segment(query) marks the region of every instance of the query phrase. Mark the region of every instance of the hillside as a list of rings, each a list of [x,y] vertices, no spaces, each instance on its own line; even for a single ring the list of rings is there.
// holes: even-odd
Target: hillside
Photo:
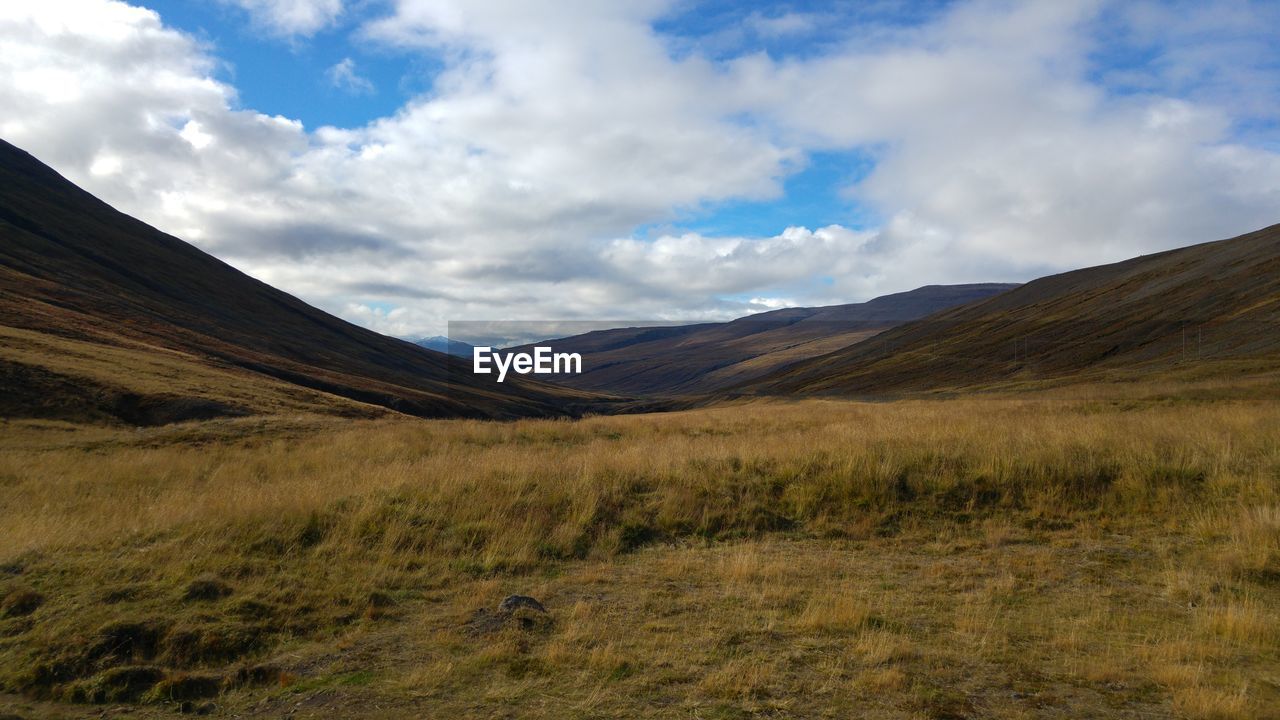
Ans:
[[[380,407],[420,416],[508,417],[570,413],[603,407],[601,398],[543,385],[507,381],[502,387],[472,376],[458,360],[347,323],[252,278],[192,246],[109,207],[18,148],[0,140],[0,389],[0,416],[156,424],[176,420],[271,412],[318,411],[351,415],[379,414]]]
[[[434,336],[411,341],[418,346],[446,354],[464,358],[472,358],[473,346],[462,341],[452,340],[445,336]]]
[[[928,286],[859,303],[813,308],[788,308],[744,317],[727,323],[709,323],[668,327],[632,327],[592,332],[547,342],[558,352],[579,352],[584,358],[583,374],[556,377],[556,381],[575,388],[640,395],[674,395],[712,392],[760,376],[785,365],[855,344],[885,329],[951,307],[990,297],[1018,286],[992,283],[948,286]]]
[[[784,368],[737,389],[770,394],[839,393],[867,394],[998,385],[1061,379],[1132,379],[1171,372],[1190,377],[1225,376],[1271,370],[1280,365],[1280,224],[1245,235],[1046,277],[980,303],[959,307],[890,330],[864,343]]]

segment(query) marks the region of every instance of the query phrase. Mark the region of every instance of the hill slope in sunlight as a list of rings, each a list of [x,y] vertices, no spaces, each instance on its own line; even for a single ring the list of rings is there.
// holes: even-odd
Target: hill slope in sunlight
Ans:
[[[111,208],[18,148],[0,140],[0,383],[5,391],[0,414],[78,420],[116,419],[140,425],[183,419],[300,409],[362,414],[381,412],[377,406],[420,416],[506,417],[571,413],[604,407],[602,398],[555,387],[508,380],[502,387],[472,376],[448,356],[350,324],[252,278],[192,246]]]
[[[559,376],[556,381],[577,388],[617,393],[669,395],[709,393],[764,375],[777,368],[849,346],[891,327],[951,307],[984,299],[1018,286],[1010,284],[986,283],[980,284],[928,286],[859,303],[822,307],[787,308],[748,316],[726,323],[709,323],[668,327],[632,327],[592,332],[548,342],[558,352],[579,352],[584,358],[582,374]]]
[[[1062,379],[1129,379],[1151,375],[1220,376],[1269,371],[1280,366],[1280,224],[1244,235],[1043,278],[982,302],[952,309],[900,326],[857,345],[781,369],[739,389],[772,394],[845,393],[865,394],[969,387]]]

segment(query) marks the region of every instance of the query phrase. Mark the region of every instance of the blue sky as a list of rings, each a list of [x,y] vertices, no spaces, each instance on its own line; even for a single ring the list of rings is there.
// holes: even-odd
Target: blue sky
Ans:
[[[266,32],[246,9],[227,3],[180,0],[148,0],[143,5],[159,12],[165,22],[210,45],[213,54],[222,60],[217,76],[237,89],[241,107],[301,120],[309,129],[321,126],[357,127],[391,115],[414,98],[431,92],[433,80],[446,64],[436,53],[413,52],[372,42],[360,35],[361,24],[381,10],[376,2],[352,8],[330,25],[304,37]],[[946,2],[868,4],[814,0],[782,4],[713,0],[678,4],[653,24],[655,30],[668,38],[673,54],[701,53],[713,58],[730,58],[744,52],[760,52],[780,60],[811,57],[847,39],[850,27],[871,20],[910,28],[945,10]],[[873,148],[810,152],[784,180],[781,195],[767,201],[733,200],[678,208],[658,225],[638,225],[634,233],[643,238],[657,231],[693,231],[716,235],[770,235],[795,224],[813,228],[836,224],[862,229],[876,224],[875,210],[857,204],[845,191],[874,167]],[[348,61],[354,74],[369,84],[353,87],[333,78],[333,67]],[[784,18],[810,15],[821,20],[788,28]],[[785,24],[779,33],[756,28],[771,21]]]
[[[785,304],[832,305],[936,283],[1011,281],[1240,233],[1280,221],[1280,2],[1223,0],[995,0],[745,3],[723,0],[45,0],[0,5],[0,133],[105,200],[321,307],[385,333],[438,335],[450,321],[633,318],[679,321],[725,319]]]
[[[167,24],[184,31],[210,45],[212,53],[223,61],[216,75],[237,89],[241,107],[301,120],[310,128],[328,125],[352,128],[391,114],[414,97],[430,90],[432,79],[442,66],[433,58],[378,46],[355,38],[351,31],[358,26],[358,17],[348,17],[305,38],[279,35],[264,31],[245,9],[220,2],[192,2],[188,0],[153,0],[142,4],[157,11]],[[357,74],[370,80],[373,91],[363,92],[335,85],[327,71],[349,57],[354,61]]]

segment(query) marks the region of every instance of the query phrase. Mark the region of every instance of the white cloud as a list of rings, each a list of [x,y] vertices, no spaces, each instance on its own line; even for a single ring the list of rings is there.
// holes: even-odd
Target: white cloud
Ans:
[[[759,307],[761,311],[781,309],[794,307],[798,304],[795,300],[787,298],[753,298],[748,301],[753,306]]]
[[[198,121],[193,119],[187,121],[179,132],[179,136],[190,144],[192,148],[198,151],[207,147],[215,138],[204,131]]]
[[[901,244],[893,223],[948,238],[947,253],[956,258],[984,259],[995,268],[1060,269],[1118,259],[1143,252],[1236,234],[1280,220],[1280,156],[1260,148],[1247,148],[1230,140],[1230,108],[1160,96],[1157,92],[1114,97],[1088,79],[1088,57],[1100,48],[1084,30],[1097,16],[1098,3],[967,3],[907,41],[860,48],[808,61],[775,63],[755,56],[734,63],[752,106],[815,145],[841,147],[870,145],[883,148],[874,171],[848,193],[888,218],[884,231]]]
[[[813,231],[802,227],[790,227],[775,237],[761,238],[709,237],[695,233],[673,236],[662,236],[653,240],[622,239],[613,241],[600,253],[606,264],[620,278],[625,278],[633,287],[645,289],[644,296],[664,297],[685,293],[704,295],[735,294],[777,286],[830,273],[847,274],[856,270],[854,261],[861,247],[873,237],[873,233],[858,233],[837,225]]]
[[[777,37],[806,34],[813,31],[823,19],[820,15],[809,13],[788,12],[775,15],[766,15],[758,11],[752,11],[744,21],[744,25],[760,35],[767,37]]]
[[[1229,235],[1280,220],[1280,157],[1238,134],[1235,98],[1275,92],[1262,55],[1235,74],[1220,59],[1234,44],[1197,36],[1205,58],[1176,53],[1152,67],[1123,67],[1127,91],[1117,95],[1101,83],[1121,70],[1092,65],[1106,38],[1141,44],[1189,32],[1173,8],[1102,3],[968,1],[922,26],[850,29],[851,41],[796,60],[752,54],[715,62],[694,53],[673,57],[651,23],[671,8],[665,3],[402,0],[360,32],[364,40],[431,52],[447,60],[430,93],[366,127],[304,129],[298,121],[236,108],[235,89],[212,78],[215,59],[193,39],[165,27],[154,13],[107,0],[48,0],[0,8],[0,133],[105,199],[327,309],[380,330],[407,335],[439,334],[448,319],[721,318],[769,307],[777,297],[808,304],[857,300],[930,283],[1008,280]],[[759,237],[722,237],[674,231],[643,239],[633,236],[637,225],[673,223],[684,213],[725,201],[773,198],[810,151],[868,149],[878,160],[872,172],[846,192],[882,220],[875,228],[760,228]],[[297,34],[332,23],[342,8],[335,2],[305,4],[324,11],[287,25]],[[1174,82],[1197,68],[1213,68],[1206,83]],[[1275,112],[1260,104],[1249,117]]]
[[[272,33],[284,36],[308,36],[334,24],[343,12],[343,0],[221,0],[222,2],[235,5],[247,11],[255,23]]]
[[[347,57],[329,68],[325,73],[333,86],[353,94],[372,94],[377,90],[372,82],[357,73],[353,58]]]

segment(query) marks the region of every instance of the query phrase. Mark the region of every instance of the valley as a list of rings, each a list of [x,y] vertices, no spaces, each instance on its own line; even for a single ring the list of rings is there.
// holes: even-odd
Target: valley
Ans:
[[[928,286],[851,305],[783,310],[724,323],[611,329],[554,341],[556,353],[582,353],[582,375],[481,377],[468,361],[357,327],[308,305],[101,203],[18,149],[0,145],[0,717],[10,718],[331,717],[864,717],[913,719],[1091,717],[1239,720],[1280,715],[1280,364],[1274,328],[1280,273],[1277,228],[1012,285]]]

